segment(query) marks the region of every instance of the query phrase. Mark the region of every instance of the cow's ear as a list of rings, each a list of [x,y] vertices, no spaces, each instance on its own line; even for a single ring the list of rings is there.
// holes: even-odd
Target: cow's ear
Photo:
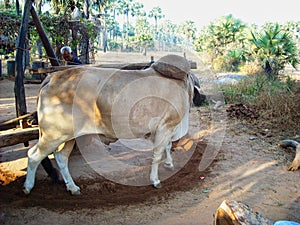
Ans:
[[[183,57],[176,55],[166,55],[154,63],[153,63],[151,67],[156,71],[158,72],[164,76],[171,78],[183,80],[187,78],[187,74],[190,70],[190,63]]]
[[[206,95],[200,93],[198,89],[199,88],[194,87],[194,90],[193,103],[195,106],[199,106],[203,105],[206,100]]]

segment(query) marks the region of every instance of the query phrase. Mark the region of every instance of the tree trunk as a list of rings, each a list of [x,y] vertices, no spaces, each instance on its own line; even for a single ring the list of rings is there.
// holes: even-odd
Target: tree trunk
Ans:
[[[81,39],[80,45],[81,49],[80,54],[80,59],[83,64],[89,64],[90,62],[89,53],[90,49],[90,45],[89,40],[90,37],[87,30],[87,27],[82,26],[80,30],[82,38]]]
[[[103,52],[106,53],[107,49],[107,36],[106,23],[104,24],[103,37]]]
[[[226,200],[222,202],[222,203],[215,213],[215,220],[214,225],[235,225],[250,224],[269,225],[273,225],[273,222],[259,213],[255,212],[248,206],[240,202],[236,201],[228,201]]]
[[[89,16],[89,10],[90,4],[89,0],[85,0],[84,3],[84,14],[85,18],[87,18],[88,20]]]
[[[267,60],[266,65],[266,67],[264,69],[266,76],[267,74],[267,79],[270,81],[272,77],[272,72],[273,72],[269,62]]]
[[[77,23],[76,23],[72,23],[71,26],[72,40],[73,42],[77,42],[78,25]],[[76,45],[75,48],[74,46],[72,50],[73,52],[74,56],[78,57],[78,50]]]
[[[20,7],[19,0],[16,0],[16,11],[17,15],[20,15]]]
[[[10,0],[5,0],[5,9],[9,9],[10,4]]]

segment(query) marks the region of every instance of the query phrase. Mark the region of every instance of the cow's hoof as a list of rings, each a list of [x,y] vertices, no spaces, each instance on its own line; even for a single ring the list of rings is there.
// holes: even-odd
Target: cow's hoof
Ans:
[[[80,189],[79,187],[75,185],[75,187],[73,188],[69,188],[66,190],[70,191],[71,195],[75,195],[73,196],[80,195],[81,194]]]
[[[162,187],[161,183],[159,182],[161,181],[156,181],[158,182],[154,182],[153,185],[154,187],[158,189]]]
[[[73,194],[74,196],[79,195],[81,194],[80,190],[75,190],[77,191],[70,191],[72,196]]]
[[[29,195],[30,194],[30,190],[29,190],[25,187],[23,187],[23,192],[25,195]]]
[[[156,185],[153,185],[155,188],[160,189],[162,186],[160,183]]]
[[[80,187],[79,187],[73,183],[72,185],[70,184],[68,185],[67,183],[67,191],[70,191],[71,195],[80,195],[81,194],[80,191]]]
[[[169,170],[174,170],[174,166],[173,163],[164,163],[164,167]]]

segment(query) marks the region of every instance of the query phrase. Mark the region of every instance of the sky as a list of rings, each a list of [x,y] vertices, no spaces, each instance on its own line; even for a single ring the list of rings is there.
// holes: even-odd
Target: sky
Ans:
[[[241,20],[249,25],[254,23],[258,25],[262,25],[266,22],[276,22],[283,23],[289,21],[300,21],[300,0],[250,0],[204,0],[138,0],[138,1],[143,3],[147,12],[151,10],[153,7],[160,6],[166,19],[170,20],[174,23],[180,23],[189,20],[194,21],[199,29],[204,26],[206,26],[217,18],[231,14],[236,18]]]

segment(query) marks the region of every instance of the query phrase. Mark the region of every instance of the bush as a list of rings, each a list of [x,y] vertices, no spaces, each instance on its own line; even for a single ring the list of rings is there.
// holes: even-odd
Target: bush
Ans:
[[[215,72],[220,72],[231,71],[231,67],[230,58],[228,56],[224,56],[221,55],[217,56],[214,60],[213,58],[212,65],[212,70]]]
[[[228,104],[241,103],[245,104],[250,103],[255,105],[259,112],[260,118],[270,122],[274,126],[282,128],[284,130],[288,127],[291,129],[299,129],[300,125],[300,101],[299,103],[300,94],[296,82],[289,77],[281,80],[269,81],[264,74],[259,74],[261,75],[251,76],[241,81],[236,85],[221,85],[221,89],[225,94],[225,99]]]
[[[250,75],[261,74],[263,72],[263,68],[261,66],[258,61],[249,61],[251,62],[247,62],[240,66],[240,72],[243,74]]]
[[[120,49],[122,45],[122,43],[117,41],[112,40],[108,40],[108,42],[109,50],[114,51]]]

